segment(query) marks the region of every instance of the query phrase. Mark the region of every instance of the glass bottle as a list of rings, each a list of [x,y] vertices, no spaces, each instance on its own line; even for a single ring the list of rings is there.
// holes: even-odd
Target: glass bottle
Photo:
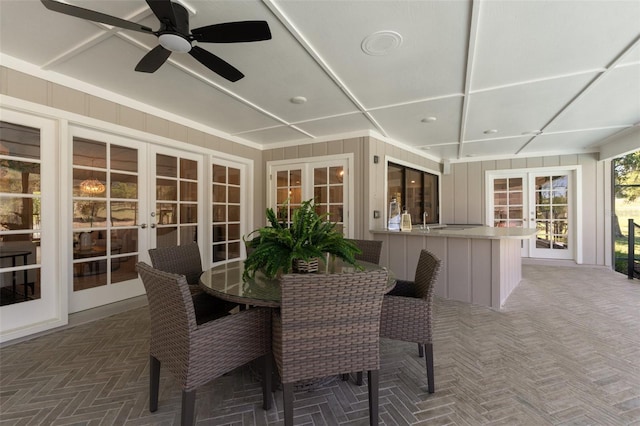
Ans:
[[[399,205],[395,197],[393,197],[390,202],[388,218],[388,230],[400,230],[401,213]]]

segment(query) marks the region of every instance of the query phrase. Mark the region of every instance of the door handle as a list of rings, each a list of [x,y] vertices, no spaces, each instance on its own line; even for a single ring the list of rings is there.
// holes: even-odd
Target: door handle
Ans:
[[[147,225],[148,224],[144,223],[139,226],[143,229],[146,229]]]
[[[149,226],[153,229],[156,228],[156,224],[154,223],[153,223]]]

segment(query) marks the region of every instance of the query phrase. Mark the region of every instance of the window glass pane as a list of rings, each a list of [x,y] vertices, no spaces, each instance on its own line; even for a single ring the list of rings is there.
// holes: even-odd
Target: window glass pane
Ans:
[[[240,256],[240,243],[238,242],[233,242],[228,244],[228,258],[231,259],[239,258]]]
[[[280,188],[284,187],[288,187],[289,183],[288,178],[288,172],[286,171],[278,171],[277,174],[277,187]]]
[[[138,150],[121,146],[115,145],[111,145],[111,170],[115,170],[131,172],[138,172]]]
[[[289,172],[290,180],[290,186],[300,186],[302,177],[301,176],[301,170],[292,170]]]
[[[180,161],[180,177],[183,179],[197,180],[197,161],[181,158]]]
[[[507,187],[507,179],[501,178],[503,179],[495,179],[494,182],[494,191],[506,191]]]
[[[106,222],[107,205],[105,201],[89,200],[77,200],[73,202],[73,228],[84,228],[101,227],[105,226]]]
[[[173,180],[157,179],[156,182],[156,200],[166,200],[177,201],[177,182]]]
[[[232,186],[228,187],[228,202],[231,203],[240,203],[240,188],[238,187],[230,187]]]
[[[163,203],[158,203],[156,211],[157,223],[160,224],[177,224],[177,204]]]
[[[522,191],[523,187],[522,186],[522,178],[510,178],[509,181],[509,190],[514,191]]]
[[[229,184],[232,185],[240,185],[240,170],[236,168],[229,167],[228,170],[228,176]]]
[[[216,222],[225,222],[226,220],[226,205],[221,205],[215,204],[217,205],[213,205],[213,221]]]
[[[314,185],[322,185],[327,184],[328,181],[327,176],[327,169],[326,167],[322,167],[320,168],[314,168]]]
[[[314,200],[315,204],[324,204],[328,202],[327,195],[327,187],[323,186],[324,187],[315,187],[314,190]]]
[[[136,226],[138,207],[138,202],[111,202],[111,224],[115,227],[132,226]]]
[[[173,177],[177,177],[177,159],[176,157],[159,154],[156,154],[156,176]]]
[[[410,169],[405,169],[405,191],[406,195],[405,204],[400,207],[407,211],[411,216],[413,224],[422,223],[421,215],[423,211],[423,195],[424,193],[422,183],[422,172]]]
[[[516,204],[520,205],[523,203],[522,192],[513,192],[509,193],[509,204],[512,205]]]
[[[226,172],[227,168],[226,167],[214,164],[213,166],[212,164],[212,178],[213,182],[220,183],[226,183]]]
[[[0,192],[11,193],[32,193],[40,191],[40,164],[19,161],[7,160],[0,160]]]
[[[130,229],[120,229],[111,231],[111,241],[112,247],[116,247],[119,248],[119,253],[130,253],[137,252],[138,248],[137,243],[137,228],[132,228]]]
[[[215,185],[214,183],[213,188],[213,201],[217,203],[222,203],[226,202],[226,191],[227,187],[224,185]]]
[[[0,197],[0,230],[7,230],[36,229],[35,225],[39,224],[40,207],[40,201],[39,197]]]
[[[228,206],[229,221],[232,222],[239,222],[240,220],[240,206],[233,205],[229,205],[231,206]]]
[[[238,224],[229,224],[228,227],[228,231],[227,240],[239,240],[240,238],[240,225]]]
[[[397,164],[389,163],[387,177],[388,184],[387,193],[387,201],[390,202],[392,198],[395,198],[400,208],[405,209],[411,215],[412,223],[417,225],[422,224],[424,219],[428,223],[439,223],[439,177],[433,174]]]
[[[110,196],[114,198],[136,199],[138,198],[137,191],[137,175],[128,175],[115,173],[111,173],[111,192]]]
[[[218,245],[214,245],[213,248],[213,261],[216,262],[226,260],[226,244],[220,244]]]
[[[73,140],[73,166],[82,166],[105,169],[107,166],[106,157],[107,151],[107,147],[106,143],[100,142],[74,137]]]
[[[197,223],[197,204],[180,204],[180,224],[193,223]]]
[[[213,241],[215,242],[219,242],[226,241],[226,225],[214,225],[213,228]]]
[[[343,186],[333,186],[329,188],[330,197],[329,200],[330,203],[342,203],[343,201],[343,190],[344,192]]]
[[[137,256],[127,256],[123,257],[111,258],[111,279],[112,283],[122,282],[138,278],[138,274],[136,270]]]
[[[107,173],[103,171],[98,171],[78,169],[73,168],[73,196],[82,197],[102,197],[106,196],[106,185],[105,187]]]
[[[9,156],[36,159],[40,159],[40,130],[38,129],[6,122],[0,120],[0,154]]]
[[[181,201],[197,201],[198,199],[197,186],[197,182],[192,182],[180,181],[180,197]]]
[[[343,167],[341,166],[337,166],[339,167],[330,167],[329,170],[329,176],[330,184],[339,184],[343,183],[344,173]]]

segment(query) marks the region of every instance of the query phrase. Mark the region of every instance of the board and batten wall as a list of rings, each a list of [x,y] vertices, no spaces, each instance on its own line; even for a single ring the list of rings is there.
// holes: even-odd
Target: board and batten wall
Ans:
[[[442,176],[441,191],[441,222],[452,224],[479,223],[486,224],[486,207],[485,178],[487,170],[542,169],[546,167],[581,166],[581,204],[576,207],[580,211],[582,224],[580,231],[582,235],[582,263],[588,265],[611,266],[611,222],[612,218],[611,201],[611,160],[599,161],[597,153],[548,156],[500,160],[452,163],[450,173]]]

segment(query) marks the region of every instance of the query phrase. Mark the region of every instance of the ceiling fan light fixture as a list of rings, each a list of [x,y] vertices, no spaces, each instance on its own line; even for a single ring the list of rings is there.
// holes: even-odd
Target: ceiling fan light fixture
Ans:
[[[160,45],[166,49],[173,52],[186,53],[190,51],[192,47],[191,42],[181,35],[177,33],[164,33],[158,37]]]

